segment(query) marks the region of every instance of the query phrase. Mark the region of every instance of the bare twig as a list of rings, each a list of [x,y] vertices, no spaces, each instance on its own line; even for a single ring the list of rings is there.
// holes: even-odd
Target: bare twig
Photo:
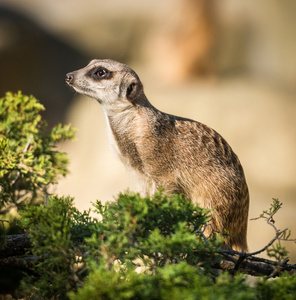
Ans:
[[[10,267],[23,270],[31,270],[34,266],[36,262],[37,262],[39,258],[35,256],[31,255],[26,255],[22,256],[13,256],[1,259],[0,260],[0,267]]]
[[[296,265],[289,265],[286,263],[290,260],[287,258],[283,260],[273,261],[266,259],[255,257],[259,254],[267,250],[276,241],[292,241],[296,242],[296,239],[281,238],[287,232],[288,228],[286,228],[283,230],[279,230],[274,224],[275,222],[273,218],[278,209],[274,208],[273,212],[270,208],[270,212],[265,212],[258,218],[265,218],[268,225],[272,226],[275,232],[275,236],[271,239],[269,243],[259,250],[253,252],[247,253],[243,251],[242,252],[236,251],[228,247],[228,249],[223,249],[217,252],[220,254],[228,261],[229,261],[234,265],[232,270],[235,271],[239,270],[242,271],[241,267],[244,268],[247,266],[255,270],[259,268],[259,275],[261,271],[261,273],[266,275],[270,278],[277,276],[283,271],[286,270],[296,272]],[[270,217],[263,217],[265,213]],[[238,259],[233,258],[238,256]],[[280,203],[279,207],[282,205]]]
[[[11,205],[10,205],[1,210],[0,211],[0,215],[3,215],[8,213],[11,209],[17,207],[15,206],[17,205],[13,204]]]
[[[20,196],[15,197],[17,198],[14,202],[14,203],[6,207],[5,207],[1,210],[0,211],[0,215],[3,215],[10,212],[10,210],[17,207],[17,205],[23,202],[28,199],[28,197],[32,195],[32,192],[26,192],[25,194],[19,197]]]
[[[9,223],[9,221],[7,220],[2,220],[1,218],[0,222],[3,222],[1,223],[5,222]]]
[[[226,254],[237,256],[242,257],[240,256],[251,257],[257,255],[263,252],[269,247],[277,240],[278,240],[280,235],[282,235],[286,230],[287,232],[288,228],[285,229],[277,232],[274,238],[265,246],[259,250],[249,253],[236,251],[230,248],[227,249],[229,250],[223,249],[218,252],[223,255]],[[287,240],[290,241],[295,241],[293,240]]]
[[[198,229],[197,232],[200,233],[207,245],[209,245],[209,242],[207,238],[204,233],[207,227],[207,226],[211,225],[206,223],[203,225],[203,229],[202,230]]]

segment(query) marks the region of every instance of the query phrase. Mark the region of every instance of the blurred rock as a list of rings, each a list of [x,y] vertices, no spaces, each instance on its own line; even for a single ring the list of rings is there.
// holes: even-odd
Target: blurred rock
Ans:
[[[51,33],[29,18],[8,8],[0,7],[0,63],[1,67],[0,74],[0,95],[4,95],[6,91],[16,92],[21,89],[24,94],[33,94],[45,106],[46,110],[44,114],[50,125],[55,124],[64,120],[65,114],[71,103],[73,94],[69,93],[65,84],[64,79],[66,73],[87,64],[90,58]]]
[[[215,66],[213,56],[216,26],[215,13],[215,1],[211,0],[184,0],[178,2],[167,9],[162,19],[157,22],[153,28],[150,39],[145,44],[145,50],[148,60],[152,64],[151,71],[161,77],[167,83],[174,83],[187,80],[195,77],[202,78],[212,76],[215,71]]]

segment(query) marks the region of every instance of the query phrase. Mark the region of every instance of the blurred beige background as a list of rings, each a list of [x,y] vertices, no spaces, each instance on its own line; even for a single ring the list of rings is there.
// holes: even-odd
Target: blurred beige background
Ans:
[[[284,206],[276,218],[276,224],[282,229],[289,227],[292,231],[292,236],[296,237],[295,211],[296,207],[296,2],[292,0],[281,1],[197,0],[144,1],[58,0],[47,1],[39,0],[0,0],[0,89],[2,94],[7,90],[19,90],[37,96],[47,109],[45,116],[51,125],[59,121],[70,122],[78,129],[76,141],[59,146],[71,156],[70,175],[61,180],[55,191],[60,194],[73,196],[79,209],[88,209],[97,198],[103,201],[112,200],[119,192],[128,189],[136,190],[131,178],[109,147],[103,114],[99,106],[94,100],[76,95],[63,83],[65,74],[86,65],[91,58],[112,58],[128,64],[137,72],[143,82],[148,99],[160,110],[200,121],[214,128],[228,141],[238,155],[244,167],[251,195],[250,218],[257,217],[264,209],[268,209],[273,198],[279,198]],[[273,232],[264,221],[249,221],[248,239],[251,252],[261,248],[273,237]],[[296,263],[296,246],[287,244],[292,262]]]

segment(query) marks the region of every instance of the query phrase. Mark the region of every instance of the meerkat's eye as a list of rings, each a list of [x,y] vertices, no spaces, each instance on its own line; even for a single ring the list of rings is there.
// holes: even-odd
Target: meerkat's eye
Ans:
[[[103,68],[98,68],[100,69],[97,69],[94,73],[95,76],[99,78],[103,78],[107,76],[108,74],[108,70],[107,70]]]

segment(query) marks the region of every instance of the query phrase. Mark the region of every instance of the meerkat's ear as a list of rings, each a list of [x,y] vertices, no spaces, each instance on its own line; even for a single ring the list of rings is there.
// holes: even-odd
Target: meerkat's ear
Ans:
[[[139,97],[142,92],[143,88],[141,83],[139,82],[131,82],[127,88],[126,93],[126,98],[131,102],[135,102]]]

